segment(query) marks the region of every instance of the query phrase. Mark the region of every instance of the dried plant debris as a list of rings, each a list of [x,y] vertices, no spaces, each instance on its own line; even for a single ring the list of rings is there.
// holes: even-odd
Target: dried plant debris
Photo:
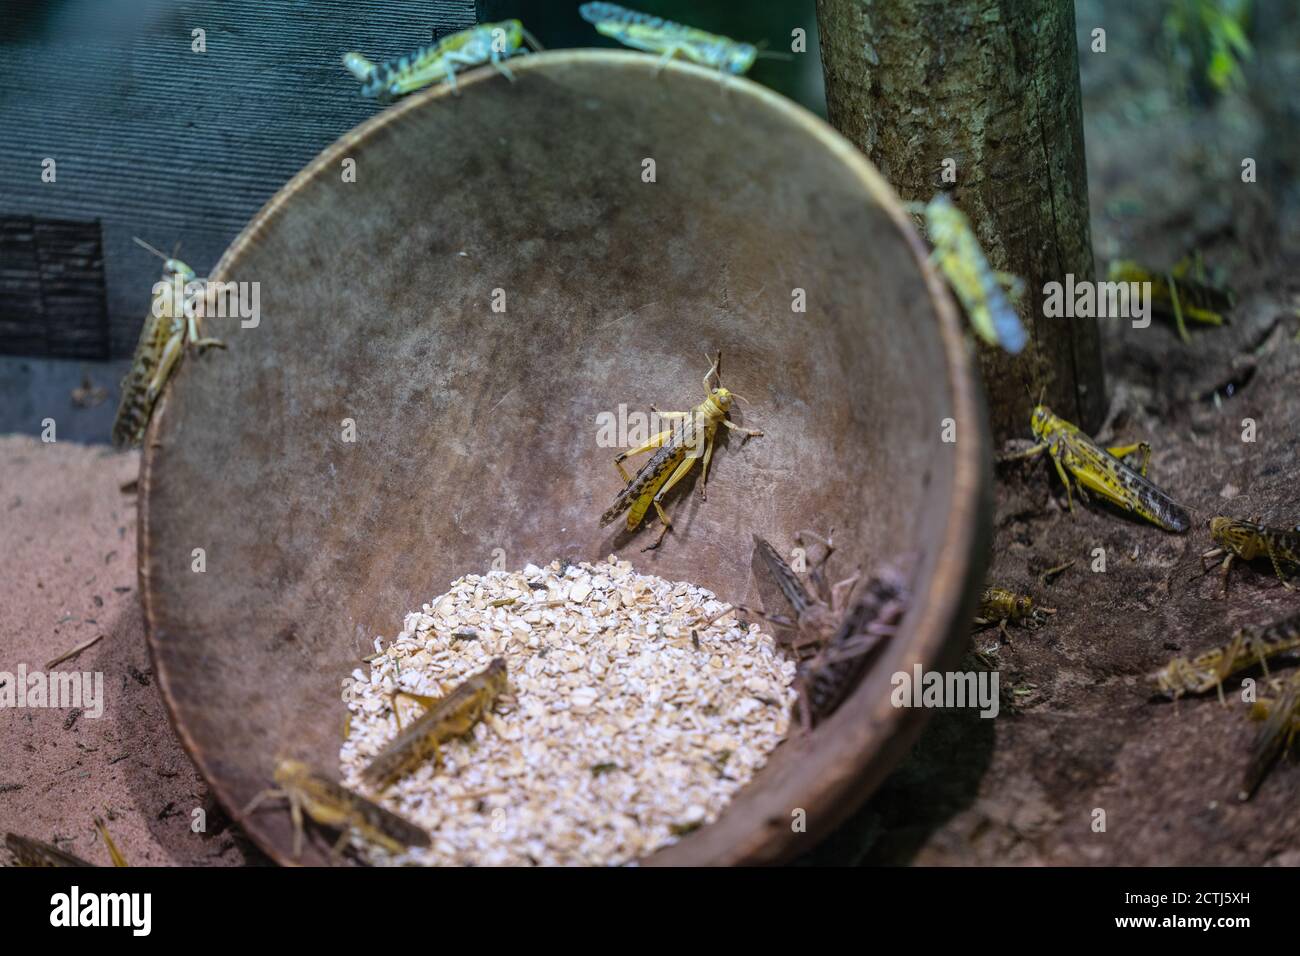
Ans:
[[[478,865],[628,864],[716,819],[729,800],[764,764],[789,727],[795,666],[757,626],[709,620],[727,606],[704,588],[633,572],[630,563],[610,557],[606,563],[551,565],[462,577],[446,593],[407,616],[403,633],[372,659],[369,675],[358,669],[343,690],[352,723],[341,753],[343,783],[366,793],[430,833],[433,846],[393,854],[373,845],[357,844],[363,857],[375,864]],[[379,791],[366,785],[362,772],[398,733],[393,693],[442,697],[499,658],[505,660],[509,686],[464,736],[440,744],[440,761],[426,760]],[[418,717],[409,701],[398,697],[403,728]]]

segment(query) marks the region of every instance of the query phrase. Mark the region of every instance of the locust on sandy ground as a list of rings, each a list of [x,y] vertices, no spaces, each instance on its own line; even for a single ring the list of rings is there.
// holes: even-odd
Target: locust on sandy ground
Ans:
[[[652,550],[658,547],[672,526],[662,503],[669,491],[688,474],[698,458],[703,458],[699,491],[701,499],[705,499],[708,474],[719,424],[743,434],[745,439],[762,436],[762,431],[738,427],[727,418],[735,394],[720,385],[720,350],[703,381],[706,399],[688,412],[661,412],[652,408],[658,416],[675,423],[671,429],[660,432],[640,446],[620,453],[615,459],[615,465],[625,484],[610,507],[601,515],[600,526],[607,526],[627,511],[626,527],[629,532],[636,530],[652,504],[663,525],[656,541],[642,550]],[[622,464],[628,457],[654,450],[634,477],[628,475]],[[718,387],[710,388],[709,379],[718,375]]]
[[[1296,591],[1283,569],[1300,572],[1300,529],[1282,529],[1268,527],[1257,523],[1257,519],[1243,521],[1218,515],[1209,521],[1210,533],[1217,546],[1206,551],[1201,555],[1203,571],[1207,560],[1216,561],[1221,558],[1223,596],[1227,596],[1229,575],[1234,562],[1239,559],[1246,562],[1265,557],[1271,562],[1274,572],[1285,588]]]
[[[1030,459],[1046,453],[1050,456],[1067,493],[1068,508],[1073,511],[1070,475],[1081,499],[1087,501],[1086,489],[1095,493],[1122,509],[1135,514],[1165,530],[1180,533],[1189,530],[1190,520],[1187,511],[1146,477],[1151,449],[1145,442],[1103,449],[1077,427],[1052,413],[1050,409],[1040,403],[1034,408],[1031,418],[1031,429],[1037,443],[1027,450],[1001,456],[1000,461],[1005,462]],[[1136,451],[1144,453],[1140,473],[1121,460]]]
[[[93,867],[93,864],[73,854],[45,842],[8,832],[5,837],[5,845],[13,855],[16,865],[28,867]]]
[[[440,747],[443,743],[466,734],[488,713],[508,687],[507,665],[503,658],[494,658],[484,670],[473,675],[458,685],[447,695],[440,697],[421,695],[403,691],[393,692],[394,714],[398,721],[399,732],[362,772],[362,779],[370,786],[383,789],[432,754],[437,766],[441,761]],[[399,696],[412,699],[426,707],[425,713],[402,730],[395,702]]]
[[[279,760],[274,773],[275,787],[262,791],[245,807],[244,814],[250,813],[266,798],[288,799],[294,831],[294,858],[300,857],[305,814],[318,824],[342,831],[331,853],[337,856],[354,830],[364,838],[383,847],[391,853],[398,853],[408,847],[427,847],[432,843],[427,832],[365,797],[352,791],[299,760]]]
[[[8,832],[5,837],[5,845],[13,855],[17,865],[27,867],[93,867],[93,864],[71,853],[45,842]],[[112,863],[116,867],[127,867],[128,863],[113,841],[102,819],[95,816],[94,823],[104,842]]]
[[[1158,692],[1175,700],[1185,694],[1199,694],[1215,688],[1223,702],[1222,684],[1227,677],[1257,665],[1263,667],[1266,674],[1268,660],[1300,650],[1300,613],[1262,628],[1246,627],[1237,630],[1226,645],[1213,648],[1191,658],[1177,657],[1152,675],[1151,679]]]

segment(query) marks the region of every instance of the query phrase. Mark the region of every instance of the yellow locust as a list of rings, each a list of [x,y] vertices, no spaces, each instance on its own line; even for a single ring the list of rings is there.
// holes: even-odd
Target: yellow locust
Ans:
[[[1190,529],[1190,519],[1186,510],[1145,477],[1151,448],[1144,442],[1103,449],[1077,427],[1052,413],[1045,405],[1038,404],[1032,412],[1031,429],[1038,443],[1025,451],[1003,456],[1002,461],[1025,460],[1048,452],[1066,489],[1068,507],[1073,510],[1070,474],[1081,498],[1087,500],[1086,489],[1166,530],[1181,533]],[[1141,472],[1134,470],[1121,459],[1138,450],[1144,454]]]
[[[354,829],[364,838],[396,854],[410,846],[427,847],[431,842],[429,835],[419,827],[296,760],[280,760],[273,775],[276,787],[260,792],[245,808],[245,814],[250,813],[266,798],[288,799],[294,831],[294,858],[301,854],[304,813],[318,824],[340,830],[341,834],[332,851],[336,854],[341,850]]]
[[[961,304],[978,336],[988,344],[1000,346],[1011,354],[1019,354],[1027,345],[1028,337],[1013,303],[1024,295],[1024,282],[1016,276],[991,268],[970,221],[945,193],[939,193],[927,204],[911,202],[905,205],[909,211],[924,218],[927,235],[933,247],[931,261],[939,267]]]
[[[504,658],[494,658],[484,670],[468,678],[443,697],[434,697],[399,691],[392,695],[411,698],[426,707],[425,712],[404,729],[399,728],[399,732],[362,772],[362,779],[370,786],[383,788],[432,754],[436,764],[441,761],[440,747],[443,743],[466,734],[489,712],[508,685],[507,666]]]
[[[1001,588],[988,587],[982,592],[976,615],[973,623],[979,627],[997,626],[1005,639],[1011,643],[1006,624],[1013,623],[1024,626],[1038,626],[1046,622],[1046,616],[1056,614],[1056,609],[1036,605],[1031,597]]]
[[[1257,665],[1262,666],[1267,673],[1267,660],[1300,650],[1300,615],[1295,615],[1264,628],[1244,627],[1235,632],[1228,644],[1208,650],[1190,659],[1177,657],[1150,677],[1157,691],[1173,699],[1189,693],[1195,694],[1217,689],[1222,700],[1222,682],[1231,675]]]
[[[457,94],[456,72],[467,67],[489,63],[513,83],[513,75],[503,61],[514,55],[529,52],[524,46],[525,40],[535,49],[542,48],[516,18],[495,23],[487,23],[446,36],[409,54],[377,64],[357,52],[348,52],[342,57],[345,68],[362,82],[361,92],[364,97],[390,100],[443,80]]]
[[[121,398],[112,432],[113,442],[120,447],[140,444],[157,400],[179,361],[187,344],[200,349],[207,347],[226,348],[220,340],[200,337],[201,316],[196,310],[196,302],[202,294],[203,282],[188,265],[177,259],[168,257],[137,238],[137,243],[165,260],[162,279],[156,284],[150,312],[145,318],[130,370],[121,385]]]
[[[5,845],[13,855],[17,865],[27,867],[93,867],[93,864],[71,853],[45,842],[8,832],[5,837]],[[128,863],[113,841],[102,819],[96,816],[94,822],[107,848],[111,861],[115,867],[127,867]]]
[[[1245,800],[1250,798],[1279,757],[1289,749],[1300,734],[1300,672],[1285,680],[1270,681],[1270,689],[1278,693],[1276,699],[1260,698],[1252,707],[1251,718],[1263,722],[1252,744],[1251,752],[1239,798]]]
[[[762,436],[762,431],[742,428],[727,419],[734,395],[720,384],[721,351],[704,378],[705,400],[688,412],[656,412],[658,416],[675,422],[673,428],[658,433],[640,446],[620,453],[614,461],[625,486],[601,517],[600,525],[605,526],[613,522],[624,512],[628,512],[626,523],[627,531],[635,531],[652,504],[664,526],[656,541],[642,550],[651,550],[659,546],[672,525],[661,503],[668,492],[689,473],[697,458],[703,457],[700,490],[701,499],[706,498],[706,483],[718,425],[743,433],[745,439]],[[629,456],[655,450],[634,477],[628,475],[622,464]],[[718,387],[710,389],[709,378],[719,375]]]
[[[724,74],[739,75],[746,73],[760,56],[772,54],[762,52],[754,45],[707,32],[656,16],[632,10],[608,2],[588,2],[579,7],[579,14],[600,33],[633,48],[662,55],[659,65],[660,70],[674,55],[719,70]]]
[[[1186,343],[1191,341],[1184,318],[1208,325],[1219,326],[1226,324],[1225,313],[1233,307],[1235,297],[1231,290],[1214,286],[1208,280],[1198,258],[1187,256],[1166,273],[1154,272],[1130,260],[1120,260],[1109,263],[1108,278],[1110,282],[1150,283],[1152,301],[1160,311],[1173,316],[1180,338]]]
[[[1268,558],[1277,576],[1286,589],[1297,590],[1283,570],[1300,571],[1300,530],[1271,528],[1252,521],[1243,521],[1217,515],[1210,522],[1210,530],[1217,547],[1202,553],[1203,568],[1207,559],[1217,560],[1221,557],[1223,593],[1227,595],[1229,574],[1233,563],[1238,559],[1249,562],[1258,558]]]

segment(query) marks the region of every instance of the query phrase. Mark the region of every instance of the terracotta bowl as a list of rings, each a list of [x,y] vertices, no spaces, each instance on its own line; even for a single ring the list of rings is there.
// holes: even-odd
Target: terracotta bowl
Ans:
[[[260,324],[213,318],[207,328],[230,348],[186,358],[159,406],[147,440],[141,481],[140,572],[147,627],[158,679],[180,738],[224,806],[275,861],[291,861],[289,814],[241,809],[268,781],[278,755],[300,756],[335,773],[344,715],[339,686],[378,636],[395,637],[406,614],[503,550],[507,567],[624,555],[640,570],[709,587],[726,601],[759,600],[750,565],[754,531],[787,550],[798,530],[835,528],[837,575],[912,551],[920,553],[914,607],[851,698],[810,736],[786,742],[719,819],[644,861],[668,865],[782,862],[813,846],[870,794],[912,743],[926,714],[890,706],[891,673],[943,666],[960,648],[987,552],[988,443],[984,411],[959,321],[896,197],[869,162],[821,120],[763,87],[673,62],[657,76],[653,57],[612,51],[562,51],[512,60],[515,83],[486,68],[462,76],[459,96],[438,88],[409,97],[342,138],[288,184],[240,235],[211,274],[217,281],[259,283]],[[656,531],[598,527],[598,517],[620,487],[610,449],[597,443],[598,414],[698,403],[708,351],[723,350],[723,383],[748,398],[735,417],[766,436],[719,446],[703,503],[686,483],[670,502],[676,528],[658,552],[640,553]],[[327,835],[311,842],[302,862],[326,860]],[[955,420],[957,442],[941,442],[943,419]],[[807,832],[792,832],[793,809],[806,811]],[[344,419],[355,422],[356,442],[343,441]],[[194,572],[194,548],[204,549],[205,571]],[[643,181],[644,159],[654,159],[654,182]]]

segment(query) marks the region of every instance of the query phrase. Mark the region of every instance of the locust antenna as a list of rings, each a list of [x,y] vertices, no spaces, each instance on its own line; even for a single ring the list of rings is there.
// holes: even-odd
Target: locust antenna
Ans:
[[[706,393],[711,393],[708,383],[710,377],[716,376],[720,388],[721,384],[720,374],[721,354],[721,349],[716,353],[716,359],[712,360],[709,372],[705,376],[703,382]],[[708,359],[708,355],[705,351],[705,358]]]
[[[138,237],[133,236],[133,241],[155,255],[165,260],[171,258],[154,247],[142,239]]]
[[[531,32],[521,24],[520,27],[522,35],[530,47],[535,51],[544,51],[545,49]]]

